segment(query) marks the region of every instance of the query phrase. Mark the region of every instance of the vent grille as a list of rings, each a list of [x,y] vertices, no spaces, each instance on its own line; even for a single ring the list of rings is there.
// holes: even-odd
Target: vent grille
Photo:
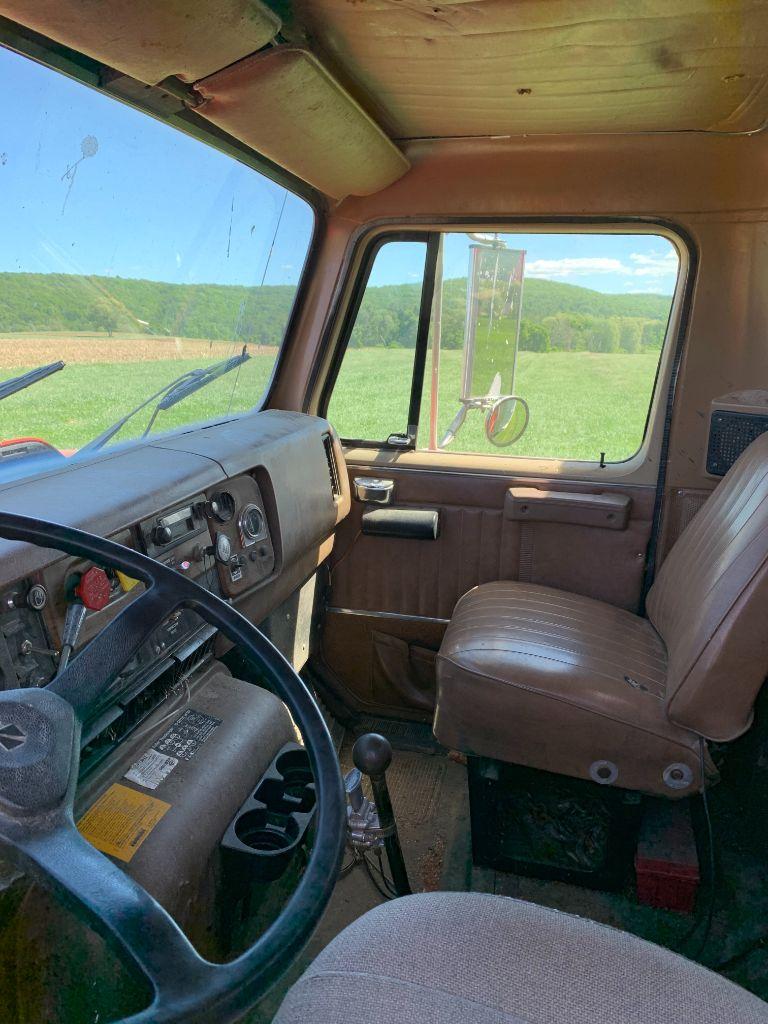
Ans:
[[[711,415],[706,464],[706,470],[710,475],[724,476],[742,452],[759,436],[768,430],[768,416],[763,414],[744,413],[727,410],[715,410]]]
[[[332,436],[326,433],[322,437],[328,467],[332,493],[335,498],[341,496],[341,491],[339,475],[334,452]]]

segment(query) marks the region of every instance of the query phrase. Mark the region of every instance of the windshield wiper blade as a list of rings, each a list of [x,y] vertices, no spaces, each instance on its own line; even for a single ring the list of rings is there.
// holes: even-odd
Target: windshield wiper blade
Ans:
[[[92,440],[79,449],[78,455],[99,450],[113,438],[131,418],[158,399],[149,421],[141,437],[148,434],[159,412],[171,407],[198,390],[246,362],[251,358],[247,351],[247,346],[243,346],[242,352],[237,355],[208,366],[188,371],[164,386],[146,399]]]
[[[19,376],[0,383],[0,401],[63,369],[66,364],[62,361],[57,361],[31,370]]]

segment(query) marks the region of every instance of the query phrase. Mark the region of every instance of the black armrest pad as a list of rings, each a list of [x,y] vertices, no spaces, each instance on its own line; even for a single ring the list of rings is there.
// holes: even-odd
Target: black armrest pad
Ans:
[[[365,512],[362,517],[362,533],[405,538],[435,540],[439,533],[439,512],[435,510],[383,508]]]

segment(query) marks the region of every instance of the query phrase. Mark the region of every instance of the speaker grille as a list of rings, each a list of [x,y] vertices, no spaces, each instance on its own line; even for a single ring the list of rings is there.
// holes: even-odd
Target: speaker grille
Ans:
[[[711,414],[706,464],[706,470],[711,475],[724,476],[736,460],[752,441],[768,430],[768,415],[717,410]]]

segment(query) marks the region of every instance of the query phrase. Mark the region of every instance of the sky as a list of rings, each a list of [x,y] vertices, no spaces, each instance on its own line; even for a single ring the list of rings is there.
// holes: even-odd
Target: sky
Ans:
[[[235,160],[148,116],[0,47],[0,94],[14,98],[4,106],[0,130],[0,271],[56,272],[142,278],[177,283],[294,284],[298,281],[311,237],[314,216],[307,203]],[[673,245],[663,237],[646,234],[538,233],[503,235],[506,246],[526,251],[526,277],[560,281],[611,293],[673,293],[679,265]],[[423,247],[412,243],[385,245],[376,261],[370,285],[406,283],[422,279]],[[470,238],[461,232],[445,236],[444,278],[466,276]]]
[[[315,218],[308,204],[239,162],[128,106],[0,47],[0,94],[12,98],[0,117],[0,270],[110,275],[183,283],[254,284],[295,284],[300,277]]]
[[[674,290],[679,266],[677,254],[672,244],[662,236],[643,234],[541,233],[511,233],[500,236],[508,248],[525,250],[525,277],[553,280],[614,294],[651,293],[671,295]],[[421,281],[424,256],[424,244],[400,242],[387,245],[380,250],[370,280],[371,286]],[[469,263],[469,247],[474,243],[466,233],[447,234],[444,245],[444,278],[466,277]]]

